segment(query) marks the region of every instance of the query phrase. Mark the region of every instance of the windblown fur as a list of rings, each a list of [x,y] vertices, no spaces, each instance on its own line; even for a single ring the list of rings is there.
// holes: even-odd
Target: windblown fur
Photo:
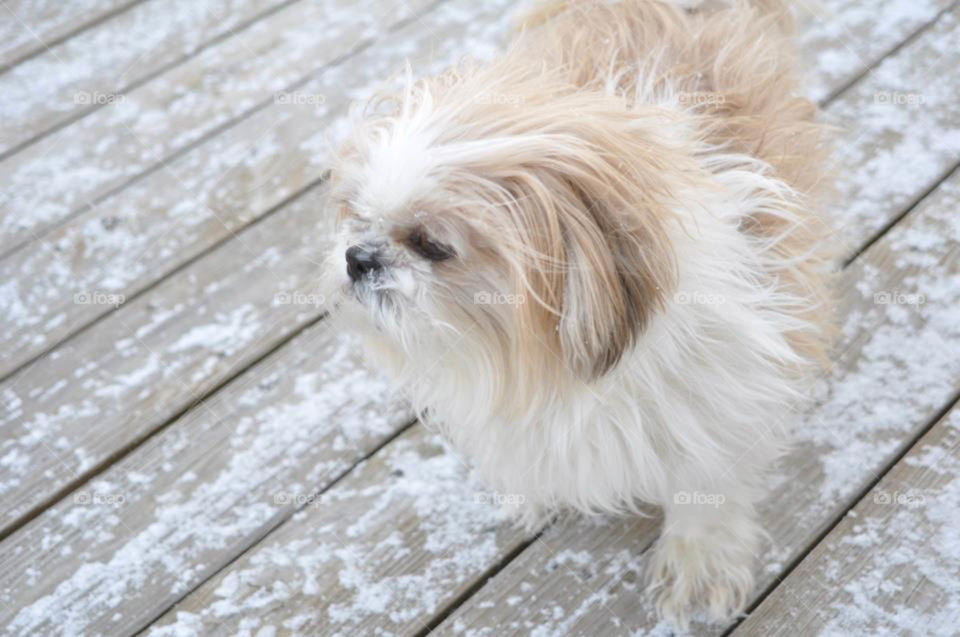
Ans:
[[[778,1],[707,3],[696,9],[650,0],[551,2],[525,17],[513,44],[491,65],[464,63],[438,76],[408,82],[402,93],[382,96],[360,109],[334,168],[330,199],[338,224],[325,282],[342,324],[362,333],[372,361],[393,375],[427,422],[443,430],[499,492],[524,496],[516,514],[532,526],[562,507],[587,512],[639,512],[642,503],[662,506],[665,528],[650,564],[660,612],[683,625],[692,607],[705,606],[716,620],[741,610],[753,585],[752,568],[764,534],[754,512],[768,469],[781,450],[784,429],[824,351],[828,306],[824,283],[823,225],[814,212],[825,152],[813,105],[798,96],[788,13]]]

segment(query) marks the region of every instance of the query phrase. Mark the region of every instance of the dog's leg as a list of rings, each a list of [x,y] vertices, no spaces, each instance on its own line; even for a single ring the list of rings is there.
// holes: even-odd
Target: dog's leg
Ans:
[[[657,608],[660,615],[685,628],[688,621],[687,611],[692,608],[707,608],[710,621],[724,620],[742,611],[754,583],[753,570],[765,533],[758,523],[748,492],[733,481],[708,487],[692,487],[688,484],[665,497],[663,503],[665,515],[664,528],[654,550],[650,566],[651,589],[657,596]]]

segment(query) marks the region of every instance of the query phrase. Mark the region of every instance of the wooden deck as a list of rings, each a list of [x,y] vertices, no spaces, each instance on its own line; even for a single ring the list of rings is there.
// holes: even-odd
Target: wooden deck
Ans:
[[[0,513],[0,630],[6,635],[460,635],[464,637],[670,634],[654,615],[641,578],[658,519],[592,520],[567,515],[530,537],[506,522],[453,451],[415,421],[408,407],[358,359],[353,344],[327,329],[317,287],[317,214],[324,202],[328,133],[349,106],[409,58],[419,73],[438,69],[465,54],[492,55],[506,31],[513,3],[501,0],[1,0],[0,4]],[[773,541],[759,560],[759,582],[748,616],[724,626],[694,626],[702,635],[957,635],[960,627],[960,171],[960,4],[949,0],[803,0],[796,3],[813,96],[824,106],[824,119],[838,124],[836,224],[843,248],[839,263],[844,325],[832,372],[818,385],[817,405],[796,429],[796,444],[762,510]]]

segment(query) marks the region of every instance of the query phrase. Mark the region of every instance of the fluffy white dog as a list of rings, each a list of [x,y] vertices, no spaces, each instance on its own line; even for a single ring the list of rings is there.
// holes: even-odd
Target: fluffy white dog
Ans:
[[[664,529],[650,561],[660,612],[683,625],[692,607],[705,607],[716,620],[742,610],[753,585],[753,564],[764,534],[754,511],[771,463],[781,451],[782,431],[824,353],[827,300],[822,272],[824,227],[813,212],[812,194],[824,167],[821,129],[812,122],[816,108],[797,95],[789,17],[780,2],[758,0],[689,9],[682,2],[555,0],[527,17],[511,47],[491,65],[462,64],[438,76],[408,82],[400,94],[379,96],[360,110],[333,169],[330,197],[338,241],[328,260],[326,288],[342,324],[362,333],[373,363],[393,375],[426,421],[440,428],[499,492],[524,496],[516,514],[532,527],[561,507],[586,512],[635,512],[641,502],[664,508]]]

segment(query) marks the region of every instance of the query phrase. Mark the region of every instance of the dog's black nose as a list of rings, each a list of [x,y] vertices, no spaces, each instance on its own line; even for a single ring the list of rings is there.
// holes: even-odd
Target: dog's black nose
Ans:
[[[375,252],[359,246],[352,246],[346,250],[345,254],[347,265],[347,272],[352,281],[356,281],[368,273],[380,270],[382,266]]]

